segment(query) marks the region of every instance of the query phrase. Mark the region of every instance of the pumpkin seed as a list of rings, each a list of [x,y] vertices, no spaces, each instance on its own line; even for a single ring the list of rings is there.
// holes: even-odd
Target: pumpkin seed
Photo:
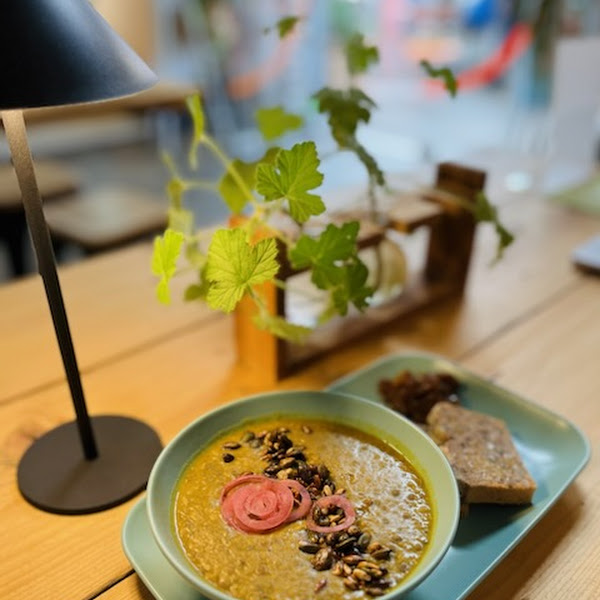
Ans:
[[[343,581],[345,587],[351,590],[357,590],[359,586],[358,582],[350,577],[346,577]]]
[[[241,448],[241,444],[237,442],[233,441],[229,441],[223,444],[223,448],[226,449],[233,450]]]
[[[250,431],[246,431],[243,435],[241,439],[242,444],[243,443],[248,443],[256,438],[254,432]]]
[[[336,550],[342,554],[348,553],[352,551],[354,547],[354,540],[353,538],[349,538],[340,542],[335,546]]]
[[[370,581],[372,578],[367,572],[357,567],[353,570],[352,575],[353,578],[363,581]]]
[[[389,559],[391,554],[391,550],[389,549],[384,548],[380,548],[372,552],[370,552],[371,556],[377,560],[387,560]]]
[[[318,474],[322,480],[327,480],[330,476],[330,472],[328,468],[324,465],[322,464],[318,466]]]
[[[320,548],[313,558],[312,564],[315,569],[319,571],[326,570],[330,569],[333,563],[334,555],[333,551],[330,547],[326,547]]]
[[[300,541],[298,545],[299,550],[305,553],[310,554],[316,554],[320,549],[319,544],[314,542],[308,541]]]
[[[361,551],[365,551],[368,547],[371,542],[371,535],[368,533],[362,533],[359,537],[357,541],[357,546]]]

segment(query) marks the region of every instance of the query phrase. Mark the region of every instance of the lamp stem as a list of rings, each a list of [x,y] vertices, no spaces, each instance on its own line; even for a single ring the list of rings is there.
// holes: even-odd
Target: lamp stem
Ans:
[[[28,143],[24,119],[22,110],[8,110],[1,113],[3,123],[22,197],[26,219],[36,255],[39,273],[42,277],[49,306],[75,410],[78,430],[83,448],[84,455],[87,460],[92,460],[98,457],[98,452],[87,410],[82,386],[57,272],[55,258],[49,231],[43,212],[41,198],[36,180],[32,157]]]

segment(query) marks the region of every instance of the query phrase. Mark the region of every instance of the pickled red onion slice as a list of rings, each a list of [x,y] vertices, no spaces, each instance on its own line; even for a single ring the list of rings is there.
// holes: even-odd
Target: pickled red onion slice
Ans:
[[[306,522],[307,528],[318,533],[331,533],[345,530],[353,524],[356,518],[356,513],[351,501],[343,495],[337,494],[336,495],[324,496],[315,501],[312,508],[309,513]],[[313,511],[315,507],[323,508],[338,507],[344,511],[344,518],[339,522],[333,525],[327,526],[323,526],[316,523],[313,516]]]
[[[277,510],[278,500],[277,494],[272,490],[261,490],[260,492],[249,496],[246,500],[244,507],[245,511],[251,517],[257,519],[265,519],[269,517]]]
[[[305,517],[308,513],[312,504],[312,500],[308,491],[302,484],[295,480],[288,479],[281,482],[286,485],[294,492],[294,491],[298,493],[300,497],[300,502],[298,506],[294,508],[288,518],[288,523]]]
[[[258,475],[244,475],[228,483],[224,488],[221,495],[221,510],[224,520],[231,526],[240,531],[248,533],[264,533],[272,530],[289,521],[292,514],[300,514],[305,511],[305,500],[301,490],[292,484]],[[294,495],[291,488],[297,489],[301,496],[300,505],[294,510]]]
[[[257,533],[271,530],[285,523],[292,511],[294,500],[293,494],[289,488],[277,481],[268,481],[260,484],[250,484],[238,489],[232,496],[234,518],[242,530],[251,533]],[[257,514],[253,514],[250,510],[256,510]]]
[[[221,502],[223,502],[228,493],[236,487],[249,483],[261,483],[270,479],[263,475],[253,474],[246,474],[238,477],[227,483],[223,488],[221,495]]]

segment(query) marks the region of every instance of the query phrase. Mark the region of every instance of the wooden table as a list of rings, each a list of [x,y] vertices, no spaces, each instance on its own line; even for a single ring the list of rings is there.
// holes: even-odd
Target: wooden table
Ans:
[[[275,386],[282,389],[320,389],[339,377],[389,353],[415,348],[442,354],[470,369],[567,417],[582,429],[593,445],[591,462],[537,525],[470,596],[470,600],[572,600],[596,600],[600,593],[600,517],[600,459],[597,452],[600,433],[600,373],[597,360],[600,343],[600,279],[576,271],[568,261],[571,248],[599,231],[600,220],[566,211],[534,198],[518,198],[502,204],[502,216],[518,237],[502,262],[490,269],[494,241],[490,230],[482,228],[478,231],[475,258],[464,297],[420,312],[330,356]],[[167,443],[184,425],[211,408],[247,394],[268,389],[236,362],[231,319],[196,305],[158,306],[153,297],[154,282],[149,270],[150,246],[138,245],[61,269],[64,293],[91,414],[113,413],[138,416],[156,428]],[[40,281],[33,276],[0,288],[0,505],[2,541],[0,548],[0,586],[2,599],[138,600],[151,598],[122,552],[120,537],[123,522],[135,500],[100,514],[74,517],[55,516],[35,510],[20,497],[15,480],[16,463],[33,438],[73,416],[61,364]]]

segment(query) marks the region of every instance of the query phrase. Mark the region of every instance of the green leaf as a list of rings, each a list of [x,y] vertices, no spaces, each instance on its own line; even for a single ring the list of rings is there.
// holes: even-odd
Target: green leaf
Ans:
[[[205,275],[206,271],[206,257],[204,257],[202,262],[198,267],[198,282],[190,285],[185,289],[184,296],[184,301],[192,301],[199,300],[206,301],[207,296],[210,284]]]
[[[283,317],[269,314],[265,312],[264,314],[260,313],[256,314],[253,319],[256,326],[260,329],[268,331],[278,337],[296,343],[302,343],[312,331],[310,328],[288,322]]]
[[[205,267],[199,269],[199,279],[198,283],[192,284],[187,287],[184,293],[184,301],[190,301],[201,300],[206,301],[206,299],[210,285],[205,276]]]
[[[233,214],[240,214],[248,202],[248,198],[229,171],[226,171],[220,180],[218,188],[223,199]],[[232,166],[237,172],[246,185],[251,191],[255,186],[255,179],[256,163],[249,163],[236,159],[232,162]]]
[[[368,298],[372,295],[374,290],[366,284],[368,276],[368,269],[357,256],[348,259],[343,265],[330,265],[314,267],[312,280],[318,288],[329,291],[330,304],[321,317],[321,323],[335,314],[346,315],[350,304],[354,304],[358,309],[363,310],[368,304]]]
[[[506,248],[511,245],[514,241],[514,235],[509,231],[500,223],[497,221],[494,225],[496,233],[498,237],[497,252],[495,260],[500,260],[502,257]]]
[[[329,264],[345,260],[353,255],[356,250],[356,241],[360,226],[357,221],[345,223],[340,227],[330,223],[316,239],[304,233],[289,251],[289,256],[292,266],[296,269],[300,269]]]
[[[317,100],[319,112],[328,115],[328,121],[332,135],[341,148],[347,147],[348,139],[354,137],[357,127],[360,122],[368,123],[371,116],[371,109],[377,106],[375,102],[361,90],[354,88],[347,90],[338,90],[326,87],[317,92],[312,96]]]
[[[182,245],[185,237],[179,232],[167,229],[163,235],[155,238],[154,243],[151,267],[153,274],[159,277],[160,279],[156,289],[156,293],[159,301],[164,304],[170,304],[170,296],[169,283],[175,272],[177,260],[180,254]]]
[[[280,39],[282,39],[287,35],[293,31],[298,22],[302,20],[302,17],[290,15],[282,18],[273,27],[269,27],[265,28],[263,32],[266,34],[273,30],[274,28],[277,29]]]
[[[253,286],[273,279],[279,270],[279,264],[277,260],[278,249],[275,240],[271,238],[259,241],[255,246],[248,243],[245,232],[237,227],[233,229],[221,229],[215,232],[209,247],[205,276],[210,283],[210,287],[207,294],[207,303],[213,308],[227,312],[231,312],[244,295]]]
[[[223,174],[218,186],[221,196],[233,214],[240,214],[248,203],[249,199],[229,170]],[[254,190],[256,185],[256,169],[259,164],[274,164],[279,151],[279,147],[272,147],[267,150],[262,158],[258,161],[248,163],[238,159],[232,160],[232,168],[234,169],[250,191]]]
[[[452,71],[448,67],[438,68],[434,68],[429,61],[423,59],[420,62],[421,67],[425,70],[428,75],[433,78],[439,78],[443,80],[445,89],[447,90],[451,97],[455,97],[458,90],[458,83]]]
[[[475,200],[474,213],[475,219],[480,222],[488,222],[493,224],[498,237],[498,241],[495,260],[501,260],[505,249],[513,243],[514,239],[514,235],[503,226],[499,219],[497,209],[489,200],[483,192],[479,192],[476,196]]]
[[[190,284],[186,289],[184,293],[184,300],[186,301],[203,300],[206,296],[206,290],[201,285],[197,284]]]
[[[288,256],[293,267],[298,269],[311,268],[311,281],[320,289],[329,291],[331,305],[324,316],[329,317],[336,312],[342,315],[346,314],[350,302],[360,309],[367,307],[367,300],[374,290],[367,286],[368,269],[358,257],[356,240],[359,230],[359,223],[355,221],[342,224],[341,228],[330,223],[316,239],[305,234],[300,237],[294,247],[290,249]]]
[[[256,176],[256,189],[268,201],[278,200],[283,198],[287,199],[291,216],[297,223],[304,223],[312,216],[322,214],[325,210],[325,206],[320,196],[308,192],[322,184],[323,176],[318,170],[319,162],[314,142],[304,142],[295,145],[289,150],[280,150],[274,165],[262,163],[258,165]]]
[[[376,106],[373,100],[361,91],[355,88],[348,90],[337,90],[329,88],[323,88],[313,96],[318,101],[318,110],[328,116],[328,122],[332,136],[337,143],[339,148],[352,151],[363,164],[367,170],[369,177],[379,185],[385,185],[385,177],[373,156],[357,141],[356,132],[358,126],[361,122],[368,123],[371,116],[371,109]]]
[[[301,116],[294,114],[285,112],[281,106],[269,108],[259,108],[255,115],[257,123],[262,135],[265,140],[271,140],[281,136],[288,131],[295,130],[303,126],[304,122]]]
[[[364,36],[359,33],[355,33],[348,40],[345,50],[348,69],[351,75],[354,75],[366,72],[371,64],[376,64],[379,60],[379,52],[376,46],[367,46],[364,42]]]
[[[338,313],[344,315],[350,302],[357,308],[361,310],[368,306],[368,298],[373,294],[373,289],[366,285],[369,273],[367,266],[358,259],[349,263],[343,270],[341,274],[341,279],[333,290],[332,295],[333,302]]]
[[[273,147],[268,148],[264,155],[256,164],[264,163],[273,165],[276,161],[281,148],[276,146],[271,146]]]
[[[494,222],[497,218],[497,208],[490,202],[485,193],[481,192],[478,192],[475,198],[474,215],[478,221],[487,221]]]

